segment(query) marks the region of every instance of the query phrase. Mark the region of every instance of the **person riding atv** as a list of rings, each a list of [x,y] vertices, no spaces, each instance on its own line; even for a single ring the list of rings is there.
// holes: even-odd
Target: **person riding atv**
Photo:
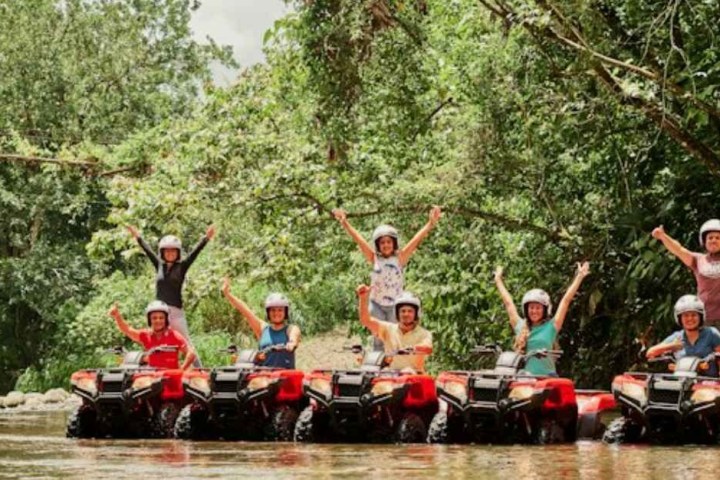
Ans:
[[[522,300],[522,310],[524,318],[520,317],[512,298],[503,281],[503,268],[498,265],[494,276],[496,285],[500,293],[509,318],[510,323],[516,335],[515,350],[523,353],[544,350],[553,350],[558,335],[562,327],[570,305],[582,282],[589,273],[589,262],[577,263],[577,273],[570,286],[559,304],[557,313],[552,317],[552,303],[548,294],[542,289],[533,289],[525,293]],[[534,375],[557,375],[553,356],[540,357],[532,357],[528,359],[525,370]]]
[[[420,300],[409,292],[404,292],[395,299],[394,310],[399,323],[394,323],[380,320],[371,316],[368,305],[371,287],[364,285],[359,285],[356,291],[359,298],[359,317],[362,324],[366,327],[378,338],[383,341],[385,352],[391,352],[406,349],[412,350],[416,354],[395,356],[389,367],[393,369],[411,369],[419,373],[425,372],[424,364],[426,356],[433,352],[432,335],[429,331],[419,326],[422,313]]]
[[[136,329],[128,325],[120,312],[118,303],[114,304],[108,313],[115,321],[119,329],[129,338],[135,342],[141,344],[147,351],[159,346],[173,346],[178,348],[172,351],[158,351],[149,355],[146,361],[149,366],[158,368],[179,369],[179,353],[183,353],[185,357],[181,369],[186,371],[192,364],[196,357],[196,353],[183,336],[170,327],[169,315],[170,311],[168,305],[161,301],[156,300],[149,303],[145,311],[148,329]]]
[[[222,293],[235,309],[239,311],[247,321],[259,343],[260,350],[276,345],[284,346],[284,348],[270,350],[260,365],[268,367],[280,367],[288,369],[295,369],[295,351],[300,342],[301,332],[299,326],[288,324],[290,311],[290,305],[288,299],[283,294],[273,293],[267,296],[265,303],[266,322],[257,317],[245,303],[230,292],[230,280],[226,277],[223,282]]]
[[[649,360],[670,353],[677,359],[687,356],[703,358],[714,352],[720,352],[720,333],[716,328],[704,326],[705,320],[705,307],[704,302],[694,295],[684,295],[676,303],[674,307],[674,315],[676,323],[682,329],[674,332],[659,344],[649,348],[646,355]],[[709,362],[707,371],[704,376],[718,377],[718,367],[717,362]]]
[[[691,443],[716,443],[720,437],[720,381],[717,377],[717,362],[720,357],[720,335],[714,327],[704,327],[705,308],[703,302],[694,295],[685,295],[676,302],[674,309],[675,322],[683,329],[672,334],[661,343],[650,348],[646,354],[649,363],[668,362],[670,373],[627,372],[614,378],[612,389],[623,416],[614,420],[602,436],[605,443],[635,443],[645,441],[664,444]]]

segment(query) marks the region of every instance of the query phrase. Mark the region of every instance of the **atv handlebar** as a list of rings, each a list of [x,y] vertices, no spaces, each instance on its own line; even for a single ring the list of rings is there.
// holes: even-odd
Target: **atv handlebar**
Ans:
[[[557,357],[561,357],[564,352],[561,350],[552,350],[542,349],[538,350],[525,354],[526,358],[530,358],[534,357],[536,358]]]

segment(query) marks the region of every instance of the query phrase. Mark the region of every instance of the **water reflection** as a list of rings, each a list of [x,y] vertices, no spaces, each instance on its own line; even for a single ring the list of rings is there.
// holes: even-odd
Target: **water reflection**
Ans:
[[[392,477],[400,479],[432,478],[595,479],[602,478],[665,479],[716,479],[720,470],[720,448],[700,446],[679,447],[607,446],[597,442],[581,442],[571,445],[541,447],[533,446],[442,446],[420,445],[313,445],[211,442],[188,442],[165,440],[70,440],[63,438],[65,415],[59,413],[0,414],[0,478],[97,478],[102,477],[167,478],[200,478],[237,477],[250,474],[255,478],[335,478],[339,477],[377,479]]]

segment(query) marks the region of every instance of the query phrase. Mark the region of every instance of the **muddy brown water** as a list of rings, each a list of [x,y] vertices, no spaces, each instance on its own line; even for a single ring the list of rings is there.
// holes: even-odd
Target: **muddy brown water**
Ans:
[[[720,479],[720,447],[692,446],[685,447],[607,446],[599,442],[582,441],[572,445],[552,446],[478,446],[392,445],[310,445],[232,442],[189,442],[170,440],[73,440],[64,438],[65,412],[0,412],[0,478],[31,478],[35,479],[80,478],[87,480],[99,478],[171,479],[178,478],[338,478],[401,479],[432,478],[595,479],[618,478],[641,479]]]

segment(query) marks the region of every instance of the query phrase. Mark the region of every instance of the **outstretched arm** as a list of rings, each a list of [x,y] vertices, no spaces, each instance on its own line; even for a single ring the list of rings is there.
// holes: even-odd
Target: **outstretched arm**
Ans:
[[[664,231],[664,227],[661,226],[654,229],[652,233],[653,238],[660,240],[668,251],[681,260],[687,267],[692,267],[694,260],[693,254],[679,243],[679,242],[671,237]]]
[[[494,278],[496,286],[500,294],[507,313],[508,314],[510,323],[513,330],[513,332],[520,317],[511,295],[504,284],[503,277],[503,267],[498,266],[495,271]]]
[[[332,212],[335,217],[340,223],[343,228],[351,237],[359,247],[363,255],[370,264],[373,264],[375,260],[375,250],[357,230],[351,225],[347,219],[347,215],[345,211],[341,209],[334,209]]]
[[[230,280],[226,277],[223,281],[222,292],[225,297],[237,311],[241,313],[250,326],[257,339],[259,339],[262,333],[265,323],[257,317],[243,301],[233,295],[230,291]]]
[[[193,249],[188,255],[184,262],[187,269],[191,266],[196,259],[199,254],[204,248],[207,244],[215,236],[216,230],[212,224],[207,230],[205,236],[201,240]]]
[[[582,264],[578,263],[577,266],[577,272],[571,284],[560,302],[555,318],[555,326],[558,333],[561,330],[570,305],[585,277],[590,274],[588,262],[583,262]]]
[[[442,212],[440,206],[435,206],[430,210],[429,219],[425,226],[419,231],[416,234],[401,250],[399,254],[399,258],[401,265],[405,266],[420,244],[436,225],[442,216]]]
[[[381,339],[382,322],[372,317],[369,311],[369,301],[370,287],[364,284],[357,287],[356,292],[359,300],[359,317],[361,324],[370,330],[372,334]]]
[[[129,225],[126,227],[135,240],[136,240],[144,252],[155,268],[157,268],[160,263],[160,259],[156,254],[141,236],[138,231],[134,226]]]
[[[124,319],[120,313],[118,304],[116,301],[111,308],[108,313],[115,321],[120,331],[121,331],[129,338],[135,342],[140,343],[140,331],[129,326]]]

